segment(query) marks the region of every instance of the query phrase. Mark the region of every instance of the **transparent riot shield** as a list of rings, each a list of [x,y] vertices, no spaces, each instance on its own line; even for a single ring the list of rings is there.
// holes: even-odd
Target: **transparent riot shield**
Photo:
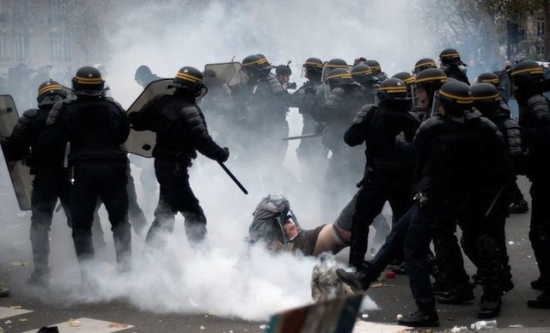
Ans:
[[[30,210],[31,206],[32,184],[34,177],[30,172],[30,168],[23,163],[23,161],[10,161],[6,160],[6,164],[19,206],[20,210]],[[12,133],[19,119],[15,104],[13,98],[9,95],[0,95],[0,142],[4,142]]]
[[[432,103],[432,107],[430,111],[429,117],[433,117],[439,115],[440,113],[439,108],[440,110],[440,95],[439,90],[438,90],[434,92],[434,94]]]
[[[151,131],[136,131],[132,129],[123,147],[128,152],[148,158],[152,157],[152,151],[156,143],[156,134]],[[169,79],[162,79],[151,82],[127,110],[128,115],[129,113],[140,111],[144,105],[157,96],[166,95],[172,95],[175,90],[167,87],[172,84],[173,79],[167,78]]]
[[[212,83],[216,81],[227,86],[231,90],[235,90],[232,88],[239,87],[244,85],[244,77],[241,68],[241,64],[238,62],[227,62],[229,63],[224,63],[206,64],[204,71],[204,80],[207,87]]]

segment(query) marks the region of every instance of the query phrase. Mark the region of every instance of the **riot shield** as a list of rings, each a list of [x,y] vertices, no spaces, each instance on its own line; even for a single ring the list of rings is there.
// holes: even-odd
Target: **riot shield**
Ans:
[[[30,210],[31,206],[32,184],[34,177],[30,172],[30,168],[21,161],[6,161],[6,164],[19,206],[21,210]],[[9,95],[0,95],[0,142],[4,142],[6,138],[11,135],[19,119],[15,104],[13,98]]]
[[[204,71],[204,80],[207,87],[208,87],[210,81],[217,80],[222,82],[226,84],[232,91],[234,87],[242,86],[244,83],[244,78],[241,69],[241,64],[238,62],[230,62],[226,63],[206,64]]]
[[[131,129],[128,137],[122,148],[128,152],[148,158],[152,157],[152,151],[156,143],[156,133],[149,131],[136,131]],[[128,114],[139,111],[142,107],[156,96],[167,95],[172,95],[175,90],[167,87],[172,84],[173,80],[168,78],[169,79],[161,79],[151,82],[127,110]]]

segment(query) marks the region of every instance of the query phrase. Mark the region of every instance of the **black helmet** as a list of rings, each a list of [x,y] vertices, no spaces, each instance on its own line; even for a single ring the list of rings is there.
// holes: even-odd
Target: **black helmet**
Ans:
[[[497,89],[493,84],[487,83],[478,83],[471,86],[471,91],[473,99],[473,106],[481,112],[485,116],[489,116],[493,114],[499,108],[500,104],[500,96]]]
[[[535,61],[522,61],[513,66],[510,72],[510,74],[516,86],[531,85],[543,81],[544,77],[544,68]]]
[[[197,69],[193,67],[187,66],[181,68],[178,72],[172,83],[169,87],[173,87],[177,89],[182,89],[190,91],[194,96],[194,97],[198,97],[205,94],[206,88],[204,84],[203,77],[202,73]]]
[[[330,60],[325,64],[325,67],[330,69],[339,68],[343,68],[347,69],[348,67],[348,65],[345,60],[344,60],[340,58],[334,58]]]
[[[431,97],[435,91],[440,89],[443,84],[447,82],[448,78],[443,70],[436,68],[429,68],[420,72],[415,78],[415,84],[417,87],[421,87],[427,90],[428,93]]]
[[[135,73],[135,80],[137,81],[146,79],[153,75],[152,72],[149,67],[145,65],[140,65],[142,66],[138,67]]]
[[[325,79],[329,84],[331,87],[335,87],[349,84],[353,83],[352,77],[351,75],[346,69],[342,68],[335,68],[327,75]]]
[[[255,77],[267,69],[271,69],[269,63],[267,59],[264,55],[260,54],[254,54],[256,55],[251,55],[244,58],[242,62],[242,69],[248,72],[251,77]]]
[[[67,97],[66,91],[63,88],[60,83],[57,82],[50,79],[39,86],[38,90],[38,94],[37,101],[39,106],[44,105],[54,104],[59,98],[63,98]]]
[[[445,64],[446,65],[452,65],[454,64],[459,65],[464,64],[461,60],[459,52],[456,49],[450,48],[449,48],[442,50],[439,56],[441,63]]]
[[[463,82],[457,81],[451,81],[443,84],[439,91],[439,100],[440,104],[448,115],[452,117],[459,117],[464,115],[464,112],[472,108],[473,104],[473,97],[469,86]]]
[[[408,72],[399,72],[392,76],[392,78],[397,78],[403,81],[406,85],[408,90],[410,90],[411,86],[415,83],[415,77],[413,76]]]
[[[90,66],[87,66],[79,68],[72,80],[73,89],[77,94],[84,91],[89,92],[85,94],[97,95],[102,93],[104,88],[104,80],[103,80],[100,72],[97,68]]]
[[[438,68],[437,64],[433,59],[429,58],[422,58],[415,63],[414,69],[413,71],[415,75],[422,71],[426,69],[433,68]]]
[[[278,65],[275,70],[275,74],[279,76],[282,75],[286,75],[290,76],[292,73],[291,68],[287,65]]]
[[[499,87],[500,83],[500,81],[497,75],[493,73],[489,72],[487,72],[480,74],[477,78],[477,83],[488,83],[493,85],[497,88]]]
[[[376,60],[367,60],[366,63],[371,69],[374,75],[381,73],[382,71],[381,67],[378,61]]]
[[[381,83],[379,88],[376,94],[378,98],[380,106],[391,101],[400,101],[407,100],[407,90],[406,85],[401,79],[397,78],[390,78]]]
[[[307,72],[311,72],[321,74],[322,72],[323,67],[323,63],[321,59],[313,57],[307,59],[303,65],[303,67]]]
[[[371,69],[368,65],[364,64],[360,64],[353,67],[352,68],[350,72],[353,79],[357,82],[361,84],[366,84],[367,82],[374,81],[376,80],[373,74]]]

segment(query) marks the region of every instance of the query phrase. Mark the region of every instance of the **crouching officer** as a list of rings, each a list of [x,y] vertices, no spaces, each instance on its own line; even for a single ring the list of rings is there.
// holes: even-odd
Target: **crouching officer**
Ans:
[[[223,163],[229,156],[229,149],[220,147],[209,135],[203,113],[196,103],[198,99],[205,95],[207,91],[202,74],[198,69],[191,67],[183,67],[178,72],[170,88],[175,88],[174,93],[155,97],[140,110],[129,115],[130,121],[133,129],[139,131],[149,130],[156,133],[156,144],[152,154],[155,159],[155,173],[160,186],[160,196],[158,205],[155,211],[155,218],[146,238],[147,245],[156,249],[163,248],[167,241],[167,236],[173,232],[176,212],[181,212],[185,219],[185,225],[187,237],[191,245],[195,245],[205,239],[207,231],[206,226],[206,217],[190,186],[188,169],[197,155],[196,150],[209,158]]]

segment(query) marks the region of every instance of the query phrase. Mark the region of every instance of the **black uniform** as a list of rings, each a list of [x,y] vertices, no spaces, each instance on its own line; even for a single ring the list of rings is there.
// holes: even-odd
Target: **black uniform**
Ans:
[[[173,231],[176,213],[181,212],[185,218],[185,226],[188,240],[193,245],[205,239],[206,233],[206,218],[202,209],[190,186],[189,181],[188,169],[197,155],[196,150],[214,160],[221,162],[227,160],[229,153],[214,142],[208,132],[204,117],[200,108],[195,103],[195,97],[187,91],[177,88],[173,95],[166,95],[153,99],[138,112],[130,114],[131,127],[137,131],[148,130],[154,131],[157,135],[156,144],[152,154],[155,159],[155,173],[160,186],[160,196],[153,223],[147,235],[146,243],[157,248],[166,246],[166,234]]]
[[[104,82],[99,71],[95,67],[87,66],[79,69],[73,79],[74,98],[64,100],[55,104],[47,120],[41,143],[48,148],[55,147],[60,143],[70,143],[69,164],[72,172],[73,184],[71,190],[71,212],[73,223],[73,238],[77,255],[83,274],[84,282],[88,282],[90,266],[87,265],[87,261],[93,259],[95,254],[92,242],[92,228],[94,211],[99,197],[105,205],[112,226],[117,260],[121,271],[129,271],[131,264],[131,229],[128,219],[128,197],[126,189],[127,179],[127,153],[120,147],[126,140],[130,130],[125,112],[119,104],[104,95]]]
[[[31,208],[32,212],[31,221],[30,238],[33,252],[34,270],[29,282],[35,284],[47,284],[50,276],[49,259],[50,246],[49,241],[49,233],[56,203],[59,198],[67,217],[69,226],[71,226],[71,216],[69,206],[69,175],[63,165],[63,161],[65,145],[61,145],[50,151],[45,151],[39,144],[39,139],[45,125],[49,113],[54,103],[63,99],[65,96],[60,85],[54,82],[53,85],[58,87],[54,94],[42,98],[38,105],[38,109],[28,109],[19,120],[11,136],[3,145],[6,160],[25,160],[34,175],[33,188],[31,200]]]
[[[349,82],[333,87],[322,108],[314,109],[312,115],[313,119],[326,125],[323,135],[322,141],[327,150],[331,152],[325,177],[322,199],[322,213],[325,218],[338,211],[352,197],[354,186],[361,177],[362,171],[365,161],[360,147],[352,148],[346,145],[343,140],[344,134],[356,115],[366,103],[359,84],[352,82],[350,77]],[[336,68],[333,72],[340,70]]]
[[[365,174],[361,187],[357,194],[357,202],[352,224],[352,236],[349,263],[359,269],[362,265],[363,259],[367,249],[368,231],[374,217],[380,214],[386,201],[390,203],[395,221],[399,219],[411,205],[411,190],[415,168],[414,161],[395,147],[395,136],[404,131],[406,139],[411,141],[420,123],[409,111],[408,103],[404,103],[401,107],[366,106],[362,109],[359,119],[345,132],[344,141],[351,146],[357,146],[365,142],[366,146],[365,154],[367,159]]]

